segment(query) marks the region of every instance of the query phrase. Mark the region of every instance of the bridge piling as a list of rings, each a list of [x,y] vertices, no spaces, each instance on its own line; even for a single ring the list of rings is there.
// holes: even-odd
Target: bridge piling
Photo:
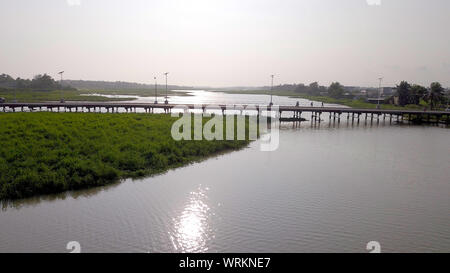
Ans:
[[[374,122],[374,116],[376,116],[378,124],[381,119],[381,114],[384,122],[388,117],[391,124],[395,118],[397,122],[405,122],[406,118],[410,124],[415,121],[421,121],[430,123],[449,124],[450,117],[447,111],[424,111],[414,110],[364,109],[331,107],[320,107],[279,106],[277,113],[281,117],[283,112],[289,112],[292,116],[283,120],[297,123],[301,118],[303,112],[311,113],[311,121],[319,123],[322,122],[322,114],[327,115],[328,119],[339,123],[343,114],[345,114],[349,123],[351,114],[352,124],[357,118],[359,123],[363,117],[360,116],[364,114],[364,119],[367,123],[369,116],[372,123]],[[161,105],[157,104],[135,103],[126,103],[106,102],[102,103],[90,102],[68,102],[64,103],[54,102],[45,102],[41,103],[0,103],[0,111],[7,112],[27,111],[34,112],[39,111],[56,112],[52,110],[57,108],[57,112],[78,112],[81,108],[81,112],[106,112],[110,113],[131,112],[137,113],[139,108],[141,112],[150,113],[155,113],[155,108],[162,109],[166,114],[171,112],[172,108],[177,107],[176,105],[167,104]],[[225,106],[221,104],[222,115],[226,114]],[[261,109],[256,107],[258,117],[262,114]],[[187,108],[194,109],[196,105],[190,104]],[[206,112],[206,105],[202,105],[202,110]],[[242,115],[246,110],[239,109]]]

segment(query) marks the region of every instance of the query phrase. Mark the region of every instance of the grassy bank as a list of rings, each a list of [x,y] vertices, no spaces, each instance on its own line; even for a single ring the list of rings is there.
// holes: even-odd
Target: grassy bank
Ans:
[[[375,109],[378,105],[366,102],[362,99],[357,100],[349,99],[338,99],[325,96],[312,96],[304,94],[298,94],[290,97],[297,98],[301,98],[321,102],[332,104],[338,104],[348,106],[353,108],[368,109]],[[397,110],[407,109],[414,110],[423,110],[424,106],[426,106],[426,103],[422,102],[422,105],[407,105],[403,107],[389,104],[382,104],[381,107],[382,109]]]
[[[128,101],[136,99],[132,97],[124,98],[109,98],[97,95],[93,95],[85,96],[85,94],[115,95],[135,96],[152,97],[154,96],[154,90],[62,90],[64,91],[56,90],[49,91],[27,90],[19,90],[15,91],[12,89],[0,89],[0,97],[5,98],[9,103],[15,99],[19,102],[37,102],[56,101],[60,101],[61,95],[67,101],[92,101],[96,102],[107,101]],[[168,91],[168,96],[183,96],[187,95],[187,92]],[[165,96],[164,95],[161,89],[158,93],[159,97]]]
[[[171,136],[171,125],[177,119],[166,115],[126,114],[51,113],[14,113],[0,114],[0,199],[11,199],[27,197],[40,194],[54,193],[108,184],[126,177],[138,177],[160,173],[172,168],[184,165],[222,151],[237,149],[248,145],[249,141],[174,141]]]
[[[279,96],[287,96],[293,98],[298,98],[307,99],[313,101],[322,102],[332,104],[336,104],[348,106],[354,108],[371,109],[375,109],[377,105],[360,100],[344,99],[338,99],[326,96],[312,96],[310,95],[297,93],[293,91],[280,91],[274,90],[272,94]],[[382,109],[393,109],[391,110],[400,109],[398,110],[405,109],[422,110],[428,104],[423,101],[422,100],[421,105],[407,105],[404,107],[386,104],[381,105]],[[235,90],[231,91],[221,91],[230,94],[251,94],[270,95],[272,91],[264,90]]]
[[[84,94],[89,93],[93,94],[112,95],[128,95],[133,96],[150,97],[154,97],[155,95],[155,90],[151,89],[143,89],[141,90],[86,90],[85,89]],[[190,91],[176,91],[168,90],[167,94],[169,95],[167,96],[191,96],[187,93]],[[165,94],[165,89],[162,89],[158,88],[157,95],[158,93],[158,97],[164,97],[166,93]]]

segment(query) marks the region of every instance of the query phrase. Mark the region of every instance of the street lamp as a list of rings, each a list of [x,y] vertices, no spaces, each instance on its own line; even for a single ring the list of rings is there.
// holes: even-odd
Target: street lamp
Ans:
[[[164,73],[166,80],[166,93],[165,100],[165,104],[168,104],[168,90],[167,79],[169,72],[165,72],[167,73]]]
[[[63,75],[64,71],[62,71],[58,73],[60,76],[60,86],[61,84],[60,90],[61,88],[60,93],[60,102],[63,103],[64,101],[62,94],[62,87]]]
[[[383,78],[381,76],[379,79],[379,95],[377,103],[377,109],[380,109],[380,104],[381,94],[381,90],[382,86],[381,88]]]
[[[158,104],[157,97],[157,82],[156,77],[154,77],[155,83],[155,102],[153,103]]]
[[[273,106],[273,87],[274,75],[271,75],[271,98],[269,106]]]

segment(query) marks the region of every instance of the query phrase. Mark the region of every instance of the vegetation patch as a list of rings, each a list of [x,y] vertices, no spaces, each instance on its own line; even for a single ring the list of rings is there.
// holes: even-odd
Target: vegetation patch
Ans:
[[[103,185],[117,181],[121,178],[138,177],[155,174],[196,161],[223,151],[227,151],[248,146],[249,140],[175,141],[171,135],[172,124],[178,119],[167,115],[131,114],[69,113],[55,113],[41,112],[39,113],[14,113],[0,114],[0,200],[22,198],[40,194],[55,193]],[[202,123],[206,123],[209,118],[204,118]]]

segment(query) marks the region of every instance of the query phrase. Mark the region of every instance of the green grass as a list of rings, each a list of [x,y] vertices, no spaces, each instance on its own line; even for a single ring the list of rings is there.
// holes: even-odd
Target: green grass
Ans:
[[[55,193],[103,185],[117,181],[121,178],[132,177],[139,177],[161,173],[169,169],[181,166],[220,152],[246,147],[250,141],[174,141],[171,136],[171,126],[176,119],[168,115],[75,113],[42,113],[14,113],[0,114],[0,200],[22,198],[40,194]]]
[[[19,90],[15,91],[12,89],[0,89],[0,96],[5,98],[8,103],[15,99],[19,102],[37,102],[60,101],[61,95],[67,101],[92,101],[96,102],[107,101],[127,101],[134,100],[136,99],[131,97],[127,98],[109,98],[101,96],[83,96],[86,94],[116,95],[124,95],[137,96],[150,97],[154,96],[154,90],[62,90],[64,91],[56,90],[48,91],[24,90]],[[188,95],[187,92],[181,92],[169,91],[168,96],[184,96]],[[159,97],[164,96],[163,92],[161,89],[158,93]]]
[[[49,91],[22,90],[15,91],[10,89],[0,89],[0,97],[4,97],[7,102],[12,102],[15,98],[19,102],[37,102],[56,101],[60,101],[61,95],[67,101],[123,101],[124,99],[108,98],[100,96],[82,96],[82,94],[90,93],[86,91],[77,91],[67,90],[61,91],[57,90]],[[125,99],[127,100],[133,100],[131,99]]]
[[[155,90],[151,89],[144,89],[140,90],[84,90],[86,91],[81,90],[81,93],[101,94],[106,95],[129,95],[133,96],[150,97],[154,97],[155,95]],[[167,94],[170,96],[191,96],[187,93],[190,91],[174,91],[168,90]],[[157,92],[159,98],[160,97],[164,97],[165,95],[165,89],[161,89],[159,88]]]

